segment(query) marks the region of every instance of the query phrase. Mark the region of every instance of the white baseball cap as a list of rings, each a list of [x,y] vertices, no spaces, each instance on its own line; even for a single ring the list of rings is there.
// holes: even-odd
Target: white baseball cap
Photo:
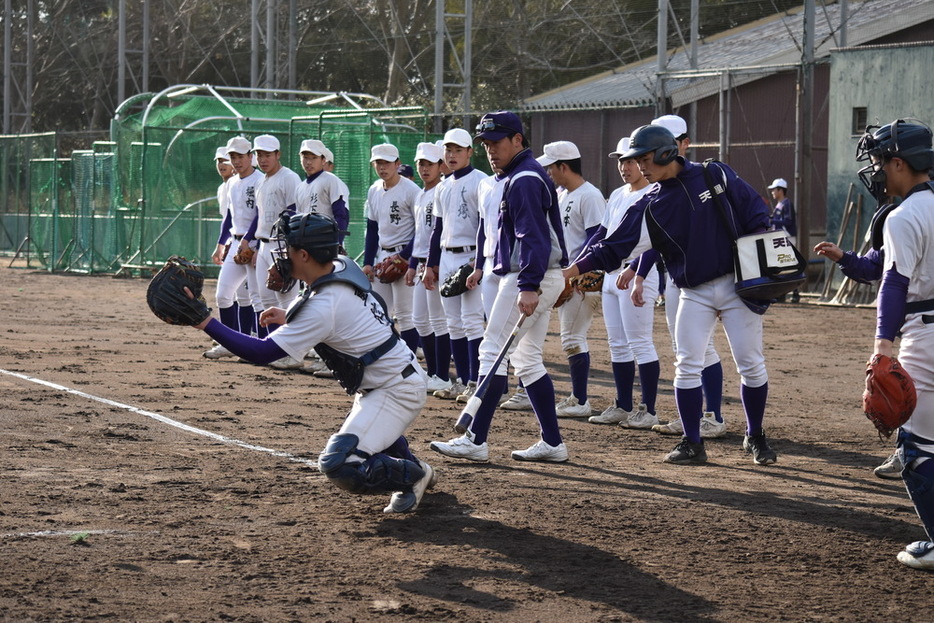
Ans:
[[[444,145],[453,144],[463,147],[472,147],[473,142],[470,134],[465,129],[456,128],[447,131],[443,137],[442,142]]]
[[[227,162],[229,162],[228,152],[226,147],[217,147],[215,154],[215,160],[221,160]]]
[[[371,156],[370,161],[371,163],[377,160],[383,160],[389,162],[394,162],[399,160],[399,152],[397,147],[388,143],[375,145],[371,149]]]
[[[420,160],[425,160],[431,162],[438,162],[443,160],[443,151],[436,143],[422,142],[417,145],[415,157],[416,164]]]
[[[268,135],[261,135],[256,137],[253,142],[253,146],[254,150],[258,150],[268,152],[280,151],[280,142],[276,137],[266,134]]]
[[[325,157],[325,161],[329,163],[334,163],[334,156],[332,151],[326,147],[322,147],[324,152],[322,155]]]
[[[608,157],[617,159],[630,149],[631,138],[627,136],[620,139],[618,143],[615,151],[608,154]]]
[[[678,139],[687,134],[687,125],[685,120],[679,116],[675,115],[664,115],[655,119],[650,124],[664,127],[669,130],[676,139]]]
[[[326,156],[326,147],[322,141],[315,139],[308,139],[301,142],[299,153],[307,152],[319,156]]]
[[[768,188],[770,190],[777,188],[787,189],[788,185],[787,181],[783,178],[776,178]]]
[[[558,161],[564,161],[578,159],[582,157],[577,146],[573,143],[569,141],[559,141],[547,144],[543,148],[544,154],[536,160],[543,166],[548,166]]]
[[[226,153],[248,154],[253,150],[250,143],[247,139],[237,136],[239,137],[234,137],[229,140],[226,146]]]

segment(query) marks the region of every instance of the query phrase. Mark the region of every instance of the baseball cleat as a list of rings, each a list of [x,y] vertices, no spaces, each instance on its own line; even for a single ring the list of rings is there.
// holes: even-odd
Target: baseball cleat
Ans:
[[[433,392],[433,396],[447,400],[454,400],[466,390],[466,386],[460,382],[460,378],[452,382],[451,386],[446,389]]]
[[[532,410],[532,406],[524,387],[519,387],[514,395],[510,397],[499,405],[499,408],[506,410]]]
[[[513,459],[519,461],[546,462],[566,462],[569,458],[566,446],[563,442],[556,446],[549,445],[544,440],[540,440],[525,450],[518,450],[511,453]]]
[[[627,420],[632,413],[616,406],[615,404],[610,406],[599,415],[588,418],[589,423],[602,424],[618,424]]]
[[[707,456],[703,439],[698,443],[690,442],[686,437],[682,437],[682,439],[670,453],[664,458],[664,462],[680,465],[704,464],[707,460]]]
[[[651,430],[658,433],[666,435],[684,435],[683,427],[679,417],[666,424],[659,424],[652,426]]]
[[[723,437],[727,431],[725,421],[717,422],[714,412],[705,412],[700,422],[700,434],[702,438],[716,438]]]
[[[210,359],[220,359],[226,357],[232,357],[235,355],[233,353],[223,346],[217,343],[214,347],[203,353],[203,357]]]
[[[469,400],[471,396],[475,393],[477,386],[477,381],[468,381],[463,392],[457,396],[455,402],[461,404],[466,404]]]
[[[764,430],[755,436],[745,435],[743,443],[743,449],[748,453],[752,453],[754,462],[759,465],[764,465],[777,462],[777,455],[768,444]]]
[[[390,503],[383,510],[384,513],[401,513],[412,512],[416,510],[426,490],[434,485],[437,479],[431,466],[422,460],[418,462],[425,472],[422,478],[417,481],[412,487],[412,491],[408,492],[396,492],[391,496]]]
[[[489,456],[487,443],[475,444],[466,434],[446,442],[433,441],[429,444],[430,449],[453,458],[461,458],[477,462],[489,462]]]
[[[917,541],[910,544],[902,551],[897,554],[897,560],[906,565],[915,569],[934,570],[934,543],[927,541]]]
[[[873,472],[877,477],[885,479],[897,479],[901,478],[901,474],[903,467],[898,453],[893,453],[880,465],[873,470]]]
[[[573,394],[556,404],[556,416],[559,417],[573,418],[588,417],[592,414],[592,409],[588,399],[583,405],[578,400]]]
[[[453,383],[449,380],[443,379],[435,375],[430,377],[427,382],[427,386],[426,390],[428,394],[434,394],[435,391],[449,390]]]
[[[285,357],[274,361],[269,364],[273,368],[282,370],[297,369],[304,367],[304,362],[296,360],[290,356]]]
[[[637,410],[628,417],[626,421],[620,423],[621,428],[642,429],[648,430],[659,424],[658,416],[648,413],[646,405],[643,403],[639,405]]]

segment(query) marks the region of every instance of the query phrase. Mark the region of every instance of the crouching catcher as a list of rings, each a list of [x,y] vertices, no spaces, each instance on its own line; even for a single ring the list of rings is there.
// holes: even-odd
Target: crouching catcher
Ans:
[[[384,513],[401,513],[416,510],[426,490],[435,484],[433,468],[413,455],[403,434],[419,413],[426,400],[426,375],[409,349],[394,330],[384,302],[371,289],[369,280],[351,258],[338,255],[339,229],[333,221],[315,213],[283,216],[277,225],[275,263],[286,291],[299,280],[309,285],[287,310],[274,307],[262,312],[260,323],[282,325],[263,340],[234,332],[210,317],[196,325],[236,355],[262,365],[287,356],[300,360],[314,347],[348,393],[354,397],[353,406],[339,431],[330,438],[318,461],[320,469],[336,487],[358,494],[392,493]]]

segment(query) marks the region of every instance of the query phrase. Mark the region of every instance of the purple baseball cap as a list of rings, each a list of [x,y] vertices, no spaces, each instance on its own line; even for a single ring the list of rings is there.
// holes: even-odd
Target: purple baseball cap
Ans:
[[[476,132],[474,139],[484,139],[493,141],[497,141],[514,134],[520,134],[524,136],[524,132],[521,120],[515,113],[508,111],[498,111],[491,113],[485,114],[476,127]]]

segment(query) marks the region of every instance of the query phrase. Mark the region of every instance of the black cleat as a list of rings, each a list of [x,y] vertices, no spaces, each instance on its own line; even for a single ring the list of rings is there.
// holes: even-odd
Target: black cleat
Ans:
[[[746,452],[752,454],[754,462],[759,465],[765,465],[777,462],[777,455],[768,444],[764,430],[755,436],[745,435],[743,443],[743,447]]]
[[[664,462],[680,465],[703,464],[707,462],[707,456],[703,439],[698,443],[693,443],[683,436],[677,446],[665,457]]]

